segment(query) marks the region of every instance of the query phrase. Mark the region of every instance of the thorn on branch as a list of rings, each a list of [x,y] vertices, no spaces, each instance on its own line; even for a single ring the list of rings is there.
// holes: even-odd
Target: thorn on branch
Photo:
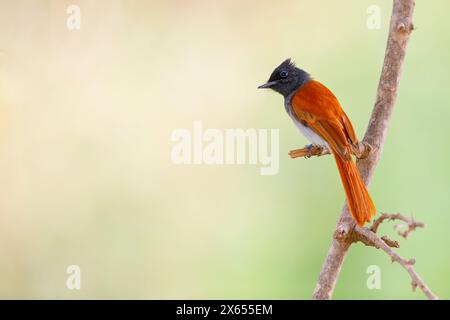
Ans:
[[[389,247],[400,248],[400,245],[398,241],[393,240],[389,239],[386,235],[382,237],[381,238]]]
[[[415,265],[416,261],[414,258],[412,258],[408,260],[407,263],[407,264],[412,266]]]

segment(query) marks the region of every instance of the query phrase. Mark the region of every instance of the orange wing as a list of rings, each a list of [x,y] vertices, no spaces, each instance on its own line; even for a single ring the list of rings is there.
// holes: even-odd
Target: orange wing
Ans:
[[[300,88],[295,94],[291,101],[292,109],[292,113],[298,121],[305,124],[327,141],[331,148],[336,153],[342,158],[347,160],[351,158],[351,145],[357,143],[357,139],[352,125],[337,99],[331,91],[322,84],[316,81],[311,80]]]
[[[300,122],[310,128],[328,142],[335,159],[345,191],[349,208],[352,215],[359,225],[362,226],[372,218],[376,213],[376,209],[363,181],[360,176],[357,168],[351,157],[351,145],[357,143],[356,135],[350,121],[343,110],[334,94],[318,81],[309,81],[295,93],[291,101],[293,116]]]

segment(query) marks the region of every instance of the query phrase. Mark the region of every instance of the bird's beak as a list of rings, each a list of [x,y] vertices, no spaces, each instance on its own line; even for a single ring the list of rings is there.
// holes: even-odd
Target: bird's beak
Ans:
[[[278,82],[279,81],[270,81],[272,82],[268,82],[259,86],[258,89],[269,88],[270,88]]]

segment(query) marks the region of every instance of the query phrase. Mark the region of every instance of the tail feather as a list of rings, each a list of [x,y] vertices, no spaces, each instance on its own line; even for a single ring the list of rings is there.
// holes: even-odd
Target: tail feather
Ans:
[[[338,155],[334,155],[335,159],[346,194],[348,206],[353,217],[359,226],[363,226],[365,222],[369,222],[376,212],[376,209],[364,183],[359,173],[355,164],[352,159],[347,160],[343,159]]]

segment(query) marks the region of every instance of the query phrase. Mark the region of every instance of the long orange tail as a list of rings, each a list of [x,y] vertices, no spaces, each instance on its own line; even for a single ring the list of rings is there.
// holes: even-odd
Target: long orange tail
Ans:
[[[359,226],[363,226],[365,222],[369,222],[376,213],[376,209],[356,166],[352,159],[346,160],[342,159],[339,155],[334,155],[335,159],[346,194],[348,206],[353,217]]]

